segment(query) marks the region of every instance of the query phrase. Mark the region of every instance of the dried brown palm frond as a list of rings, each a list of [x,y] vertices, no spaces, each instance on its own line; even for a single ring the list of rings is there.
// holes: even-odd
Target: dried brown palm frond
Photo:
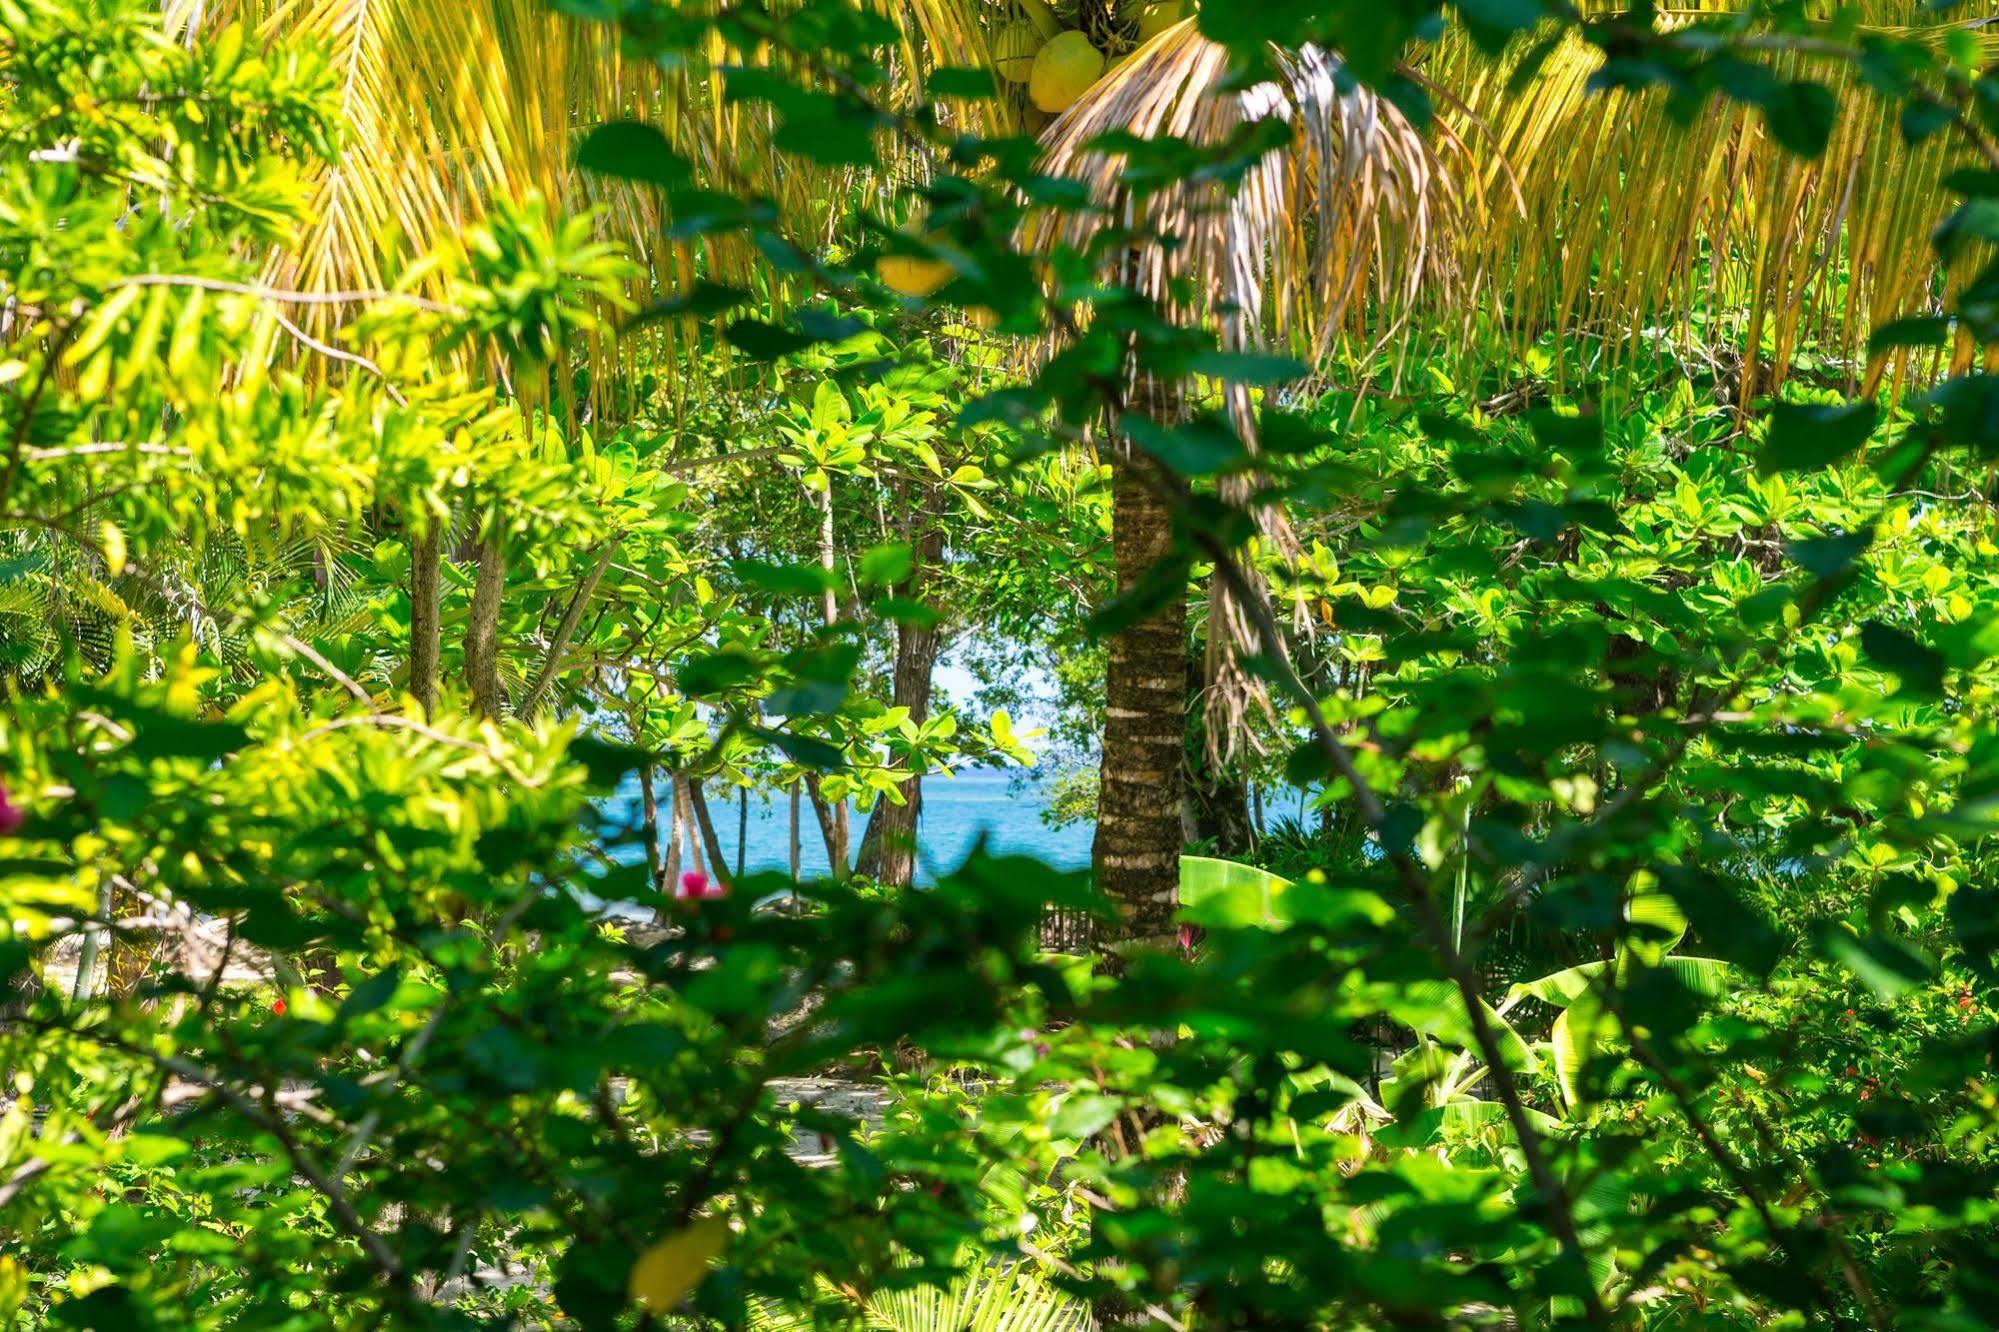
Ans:
[[[1344,78],[1337,57],[1317,48],[1272,51],[1278,78],[1241,90],[1229,86],[1230,55],[1187,20],[1155,37],[1064,114],[1043,136],[1045,171],[1083,183],[1102,212],[1069,211],[1031,218],[1024,239],[1032,248],[1068,247],[1082,254],[1108,225],[1140,238],[1128,255],[1109,259],[1120,280],[1152,301],[1174,322],[1213,329],[1225,350],[1243,351],[1273,342],[1293,347],[1316,366],[1339,336],[1385,339],[1433,289],[1456,287],[1455,237],[1472,211],[1432,143],[1393,104]],[[1275,118],[1291,128],[1287,145],[1258,159],[1237,186],[1202,177],[1141,194],[1126,187],[1119,157],[1097,146],[1111,132],[1220,148],[1249,124]],[[1249,715],[1269,704],[1243,665],[1244,650],[1258,641],[1246,609],[1218,579],[1211,598],[1205,704],[1211,748],[1223,757],[1250,736]],[[1188,410],[1187,386],[1140,380],[1131,389],[1150,414],[1168,419]],[[1253,401],[1247,386],[1227,383],[1215,389],[1241,438],[1254,445]],[[1291,545],[1281,508],[1257,506],[1266,537],[1280,553]],[[1253,481],[1235,480],[1231,499],[1254,504]]]
[[[1689,126],[1674,123],[1660,93],[1594,90],[1601,53],[1570,33],[1530,72],[1521,68],[1534,44],[1524,39],[1498,62],[1455,35],[1426,54],[1421,71],[1440,91],[1440,113],[1477,161],[1482,186],[1495,195],[1514,192],[1519,206],[1494,210],[1461,262],[1485,275],[1496,306],[1489,329],[1501,341],[1522,345],[1549,331],[1588,330],[1626,351],[1641,337],[1662,334],[1684,343],[1719,334],[1742,346],[1741,402],[1773,386],[1808,342],[1842,355],[1857,355],[1871,327],[1889,318],[1939,308],[1938,264],[1929,235],[1951,202],[1940,183],[1959,158],[1949,134],[1911,146],[1901,134],[1897,105],[1870,95],[1845,59],[1795,51],[1772,57],[1777,74],[1819,81],[1834,93],[1838,106],[1827,150],[1814,160],[1784,150],[1755,109],[1717,99]],[[1948,31],[1919,0],[1871,0],[1865,15],[1918,36]],[[1899,354],[1853,371],[1854,387],[1872,390],[1882,378],[1935,369]],[[1967,30],[1991,57],[1999,57],[1999,30]],[[1716,330],[1712,320],[1739,311],[1739,325]]]
[[[1032,246],[1086,249],[1107,223],[1157,240],[1141,248],[1129,273],[1135,288],[1177,320],[1213,326],[1226,349],[1245,349],[1274,338],[1316,362],[1339,333],[1394,328],[1427,290],[1456,285],[1453,238],[1470,210],[1436,144],[1389,102],[1343,78],[1338,57],[1313,47],[1272,53],[1281,78],[1242,90],[1228,88],[1229,54],[1186,21],[1162,33],[1097,84],[1043,134],[1045,171],[1083,183],[1104,213],[1073,211],[1031,219],[1024,238]],[[1219,148],[1250,123],[1275,118],[1293,130],[1287,148],[1262,156],[1234,189],[1211,177],[1178,183],[1140,197],[1124,186],[1119,158],[1095,145],[1112,132]]]

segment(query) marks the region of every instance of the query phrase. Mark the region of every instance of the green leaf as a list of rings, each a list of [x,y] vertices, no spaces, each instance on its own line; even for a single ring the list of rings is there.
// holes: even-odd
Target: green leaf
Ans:
[[[1290,881],[1255,866],[1209,857],[1181,856],[1179,874],[1179,914],[1186,922],[1206,927],[1275,927],[1291,923],[1283,908],[1283,897],[1292,886]]]
[[[635,771],[653,758],[650,751],[624,743],[607,740],[596,734],[585,732],[572,739],[568,748],[569,757],[585,767],[588,783],[598,789],[615,788],[626,774]]]
[[[773,361],[798,353],[818,344],[822,339],[803,332],[785,328],[754,318],[740,318],[727,325],[723,335],[731,345],[756,360]]]
[[[1939,315],[1922,315],[1897,318],[1876,326],[1869,339],[1869,355],[1878,356],[1895,349],[1914,347],[1940,347],[1948,344],[1952,325],[1950,317]]]
[[[908,578],[914,566],[914,552],[910,544],[898,542],[875,546],[864,553],[859,562],[859,575],[863,581],[880,586],[892,586],[901,583]]]
[[[691,656],[683,661],[675,673],[675,680],[679,688],[691,697],[708,697],[743,685],[758,677],[757,663],[741,651],[724,650]]]
[[[356,984],[342,1001],[337,1011],[337,1020],[345,1022],[374,1011],[387,1004],[394,995],[401,981],[401,968],[391,966]]]
[[[1807,79],[1780,83],[1761,103],[1766,123],[1773,137],[1788,150],[1801,156],[1816,158],[1825,152],[1838,111],[1838,103],[1832,92],[1822,85]]]
[[[690,164],[675,151],[662,132],[654,125],[628,120],[602,124],[591,130],[579,147],[576,156],[577,166],[587,171],[662,186],[675,186],[687,182],[693,174]]]
[[[1842,459],[1864,445],[1879,419],[1878,409],[1872,403],[1860,402],[1838,406],[1779,403],[1773,410],[1767,438],[1757,460],[1759,474],[1766,475],[1781,471],[1822,468]]]
[[[1900,677],[1902,688],[1911,693],[1929,697],[1939,697],[1943,691],[1945,661],[1942,655],[1905,632],[1876,620],[1861,625],[1860,638],[1863,649],[1874,662]]]
[[[973,99],[988,99],[997,97],[999,90],[993,72],[984,68],[960,66],[941,66],[932,70],[926,78],[927,90],[934,96]]]
[[[803,767],[825,772],[843,771],[846,765],[842,751],[831,743],[812,737],[798,735],[771,728],[753,728],[751,733],[776,747],[795,763]]]
[[[1815,938],[1821,953],[1844,966],[1884,1000],[1894,1000],[1914,985],[1929,980],[1934,967],[1922,953],[1903,941],[1879,934],[1858,935],[1843,926],[1828,924],[1820,928]]]
[[[1278,384],[1296,381],[1309,373],[1310,367],[1292,357],[1265,353],[1210,350],[1194,356],[1189,365],[1191,372],[1227,381],[1254,384]]]

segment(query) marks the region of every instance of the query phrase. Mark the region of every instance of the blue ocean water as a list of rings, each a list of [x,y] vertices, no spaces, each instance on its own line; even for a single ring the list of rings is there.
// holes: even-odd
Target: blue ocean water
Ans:
[[[1093,828],[1088,822],[1050,829],[1040,818],[1048,800],[1045,784],[1033,779],[1019,781],[1019,774],[989,769],[974,769],[953,775],[931,774],[923,779],[924,805],[918,831],[918,882],[930,882],[962,861],[984,835],[989,853],[1030,855],[1057,869],[1082,869],[1089,865]],[[782,792],[751,793],[747,803],[746,836],[738,837],[741,813],[736,793],[710,787],[710,812],[723,850],[733,871],[740,848],[746,872],[787,870],[789,853],[789,798]],[[829,866],[824,841],[808,800],[801,800],[801,874],[808,879],[826,876]],[[612,818],[637,820],[639,803],[635,788],[619,795]],[[867,815],[850,812],[851,838],[857,850]]]

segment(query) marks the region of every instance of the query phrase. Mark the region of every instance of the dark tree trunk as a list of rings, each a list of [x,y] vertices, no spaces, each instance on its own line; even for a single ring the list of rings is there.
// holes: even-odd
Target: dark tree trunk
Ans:
[[[1187,840],[1211,843],[1215,854],[1225,859],[1239,859],[1249,854],[1255,838],[1245,777],[1213,757],[1216,746],[1212,744],[1200,709],[1189,709],[1185,752],[1186,774],[1184,831]],[[1189,656],[1190,679],[1201,670],[1202,656]]]
[[[506,700],[500,684],[497,635],[506,575],[506,556],[497,532],[482,538],[476,549],[477,568],[465,641],[465,667],[468,686],[476,709],[485,716],[497,718],[505,714]]]
[[[1123,938],[1164,945],[1174,939],[1179,857],[1182,844],[1182,789],[1188,685],[1185,597],[1177,591],[1154,613],[1117,631],[1109,641],[1105,686],[1106,716],[1102,747],[1098,815],[1092,857],[1095,880],[1120,913]],[[1113,549],[1119,591],[1128,590],[1173,553],[1172,509],[1122,457],[1113,459]]]
[[[659,821],[659,809],[652,765],[648,763],[640,768],[643,825],[641,831],[651,882],[656,889],[664,882],[664,865],[662,860]]]
[[[878,799],[863,836],[855,871],[891,886],[908,887],[914,876],[916,842],[922,803],[922,776],[913,773],[901,783],[905,804]],[[894,706],[908,708],[910,721],[919,726],[929,717],[935,669],[941,642],[940,622],[928,618],[919,621],[905,620],[897,626],[897,649],[892,686]],[[894,589],[895,597],[921,603],[929,567],[941,557],[943,538],[930,503],[926,501],[918,510],[917,519],[923,530],[913,544],[913,561],[908,578]],[[906,762],[898,758],[894,766],[904,768]]]
[[[409,690],[427,717],[435,712],[440,675],[441,633],[441,534],[432,517],[430,527],[412,536]]]
[[[850,872],[846,822],[841,816],[845,805],[835,806],[824,797],[817,773],[807,773],[805,780],[806,789],[822,833],[829,863],[830,874],[835,882],[845,881]]]
[[[517,716],[531,720],[543,697],[559,673],[563,657],[572,641],[599,583],[615,557],[622,537],[612,536],[604,541],[591,567],[571,593],[558,626],[551,638],[543,664],[517,708]]]
[[[1190,839],[1212,843],[1216,855],[1228,859],[1239,859],[1253,850],[1254,832],[1246,783],[1236,774],[1214,769],[1197,755],[1189,755],[1190,770],[1187,786]]]
[[[688,801],[705,850],[711,873],[717,882],[727,881],[727,864],[700,778],[689,778],[687,788]]]

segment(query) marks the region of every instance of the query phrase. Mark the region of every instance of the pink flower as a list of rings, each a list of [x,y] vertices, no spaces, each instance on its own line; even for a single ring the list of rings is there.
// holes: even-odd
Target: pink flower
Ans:
[[[712,881],[699,869],[682,872],[675,895],[677,900],[698,900],[720,898],[726,895],[726,886],[716,881]]]
[[[25,811],[13,803],[4,785],[0,785],[0,836],[7,836],[13,834],[25,820]]]

